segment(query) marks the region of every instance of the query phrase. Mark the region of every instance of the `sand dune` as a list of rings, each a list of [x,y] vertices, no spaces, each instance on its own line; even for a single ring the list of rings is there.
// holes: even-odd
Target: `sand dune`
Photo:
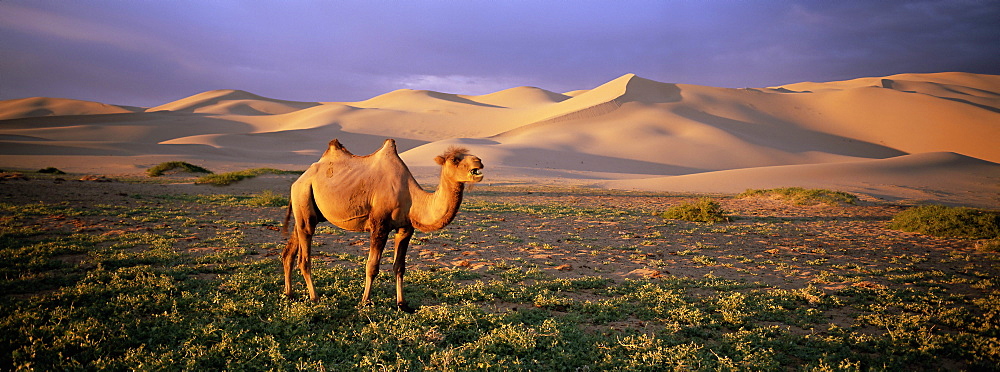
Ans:
[[[356,154],[371,153],[388,137],[396,138],[404,160],[434,183],[436,169],[431,159],[451,144],[468,147],[486,162],[489,181],[573,184],[669,191],[738,192],[749,187],[803,186],[837,188],[890,199],[935,200],[997,205],[1000,180],[1000,76],[959,73],[907,74],[819,83],[807,82],[767,88],[734,89],[656,82],[630,73],[590,89],[558,93],[535,87],[518,87],[478,96],[403,89],[358,102],[301,102],[273,99],[238,90],[214,90],[146,109],[54,98],[34,98],[0,101],[0,167],[59,167],[69,171],[131,173],[165,160],[186,160],[221,170],[267,165],[299,170],[317,159],[330,139],[337,138]]]
[[[601,186],[620,189],[659,191],[725,193],[738,193],[750,188],[761,189],[785,187],[827,188],[864,194],[887,200],[932,201],[954,204],[993,207],[1000,205],[1000,168],[997,164],[949,152],[941,152],[899,156],[894,158],[835,163],[794,165],[739,169],[674,176],[600,182]]]
[[[228,115],[264,115],[283,114],[318,105],[318,103],[299,102],[270,99],[240,90],[215,90],[202,93],[162,105],[148,109],[147,112],[165,111]]]
[[[140,111],[140,108],[112,105],[94,102],[70,99],[37,97],[0,101],[0,120],[34,117],[77,115],[93,115],[127,113]]]
[[[872,92],[865,88],[817,94],[778,94],[746,89],[729,89],[657,83],[629,76],[630,82],[615,81],[599,88],[617,83],[613,92],[605,92],[601,97],[612,97],[616,107],[594,110],[601,105],[600,100],[590,100],[593,106],[575,111],[566,120],[550,119],[523,126],[491,138],[501,147],[530,145],[612,157],[637,159],[706,170],[718,170],[793,164],[802,164],[884,158],[919,152],[951,151],[1000,162],[1000,150],[993,139],[1000,137],[996,112],[949,100],[882,89]],[[594,89],[561,104],[591,95],[600,89]],[[906,102],[914,102],[921,107],[910,107]]]

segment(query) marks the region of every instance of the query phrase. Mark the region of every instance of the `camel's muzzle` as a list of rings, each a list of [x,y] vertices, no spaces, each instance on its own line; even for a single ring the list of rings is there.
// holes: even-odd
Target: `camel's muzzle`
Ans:
[[[478,182],[482,180],[484,177],[481,168],[474,168],[469,171],[471,177],[474,182]]]

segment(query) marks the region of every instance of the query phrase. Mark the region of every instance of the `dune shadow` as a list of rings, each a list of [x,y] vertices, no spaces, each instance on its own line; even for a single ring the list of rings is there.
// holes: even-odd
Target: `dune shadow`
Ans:
[[[478,102],[461,97],[457,95],[432,91],[427,91],[427,96],[443,100],[458,103],[466,104],[483,107],[496,108],[505,108],[507,107]]]
[[[697,110],[687,107],[678,107],[674,111],[677,115],[691,120],[718,128],[746,142],[763,147],[772,148],[792,153],[819,152],[856,157],[864,157],[887,158],[906,155],[907,153],[885,146],[831,134],[806,129],[774,117],[766,117],[759,122],[750,122],[732,119]]]
[[[881,84],[883,88],[896,90],[907,93],[923,94],[938,98],[970,105],[982,109],[998,113],[1000,113],[1000,109],[994,107],[973,102],[965,99],[954,97],[946,97],[924,93],[912,90],[903,90],[899,89],[898,85],[894,80],[888,79],[881,79]],[[975,95],[960,91],[943,84],[929,83],[943,90],[964,96],[971,96],[975,97]],[[996,93],[970,88],[980,93],[996,96]]]
[[[658,175],[666,176],[706,172],[702,169],[630,159],[568,151],[534,148],[523,148],[515,150],[516,156],[503,162],[507,166],[542,169],[549,171],[572,171],[629,174]]]
[[[622,103],[629,102],[637,102],[650,104],[671,103],[678,102],[682,100],[681,88],[676,84],[666,83],[662,83],[646,79],[635,77],[630,81],[626,87],[626,92],[615,100]]]

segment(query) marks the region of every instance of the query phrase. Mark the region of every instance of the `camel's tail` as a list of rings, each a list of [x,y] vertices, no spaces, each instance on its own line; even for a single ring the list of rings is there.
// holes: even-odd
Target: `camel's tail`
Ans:
[[[281,228],[282,235],[286,237],[289,237],[289,223],[291,219],[293,213],[292,212],[292,206],[290,202],[287,208],[286,215]]]

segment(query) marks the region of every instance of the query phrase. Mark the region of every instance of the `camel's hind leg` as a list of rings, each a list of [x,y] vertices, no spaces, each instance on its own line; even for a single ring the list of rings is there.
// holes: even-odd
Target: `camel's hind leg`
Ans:
[[[294,269],[293,265],[297,264],[305,280],[310,297],[314,301],[318,299],[312,280],[311,271],[311,242],[317,222],[316,218],[309,218],[304,221],[297,220],[290,237],[285,247],[282,252],[282,262],[284,274],[285,290],[285,295],[290,297],[293,293],[292,286],[292,273]]]
[[[292,238],[296,240],[296,244],[298,247],[298,262],[299,268],[304,278],[311,301],[317,301],[318,297],[312,280],[311,269],[311,241],[315,231],[317,221],[314,217],[302,222],[296,226],[296,232]]]
[[[292,286],[292,273],[294,269],[293,265],[297,264],[304,278],[310,298],[314,301],[318,299],[312,280],[311,269],[311,242],[318,220],[314,217],[307,217],[301,220],[297,214],[294,228],[282,253],[282,262],[284,274],[285,288],[285,295],[290,297],[293,293]]]
[[[289,239],[285,247],[282,252],[282,261],[284,277],[284,290],[285,296],[290,297],[292,296],[292,290],[291,279],[293,268],[293,263],[296,261],[298,254],[297,238],[293,235]]]
[[[307,179],[304,183],[302,177],[292,185],[289,210],[286,216],[286,226],[291,219],[292,230],[287,244],[282,253],[282,260],[285,283],[285,295],[292,296],[291,278],[293,269],[293,263],[297,263],[306,283],[310,298],[314,301],[318,299],[312,280],[311,269],[311,242],[316,226],[320,220],[320,215],[313,196],[312,187]]]
[[[318,299],[312,280],[311,271],[311,241],[316,223],[311,223],[307,222],[308,225],[295,227],[290,238],[282,252],[282,261],[284,273],[285,291],[285,295],[291,297],[293,293],[292,286],[292,273],[294,269],[293,265],[297,264],[304,278],[310,297],[314,301]]]

